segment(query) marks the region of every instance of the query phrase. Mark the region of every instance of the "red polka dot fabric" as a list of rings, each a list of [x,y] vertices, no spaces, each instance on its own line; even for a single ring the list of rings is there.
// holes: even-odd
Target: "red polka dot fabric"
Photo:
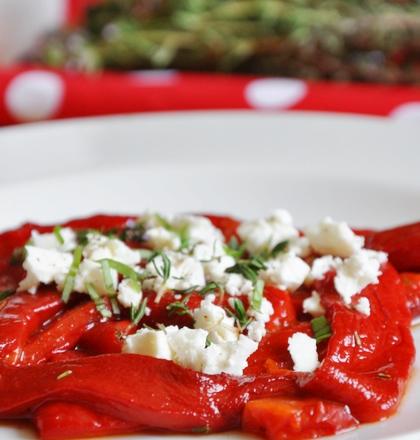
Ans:
[[[147,71],[123,73],[84,74],[51,70],[28,66],[20,66],[0,70],[0,126],[34,121],[75,117],[143,112],[195,110],[228,110],[287,111],[321,111],[358,114],[420,120],[420,87],[318,82],[310,82],[286,78],[267,78],[247,76],[186,73],[171,71]]]

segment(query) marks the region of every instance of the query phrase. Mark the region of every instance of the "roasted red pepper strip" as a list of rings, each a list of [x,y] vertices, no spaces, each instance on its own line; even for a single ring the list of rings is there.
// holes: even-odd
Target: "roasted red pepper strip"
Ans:
[[[89,326],[96,322],[100,321],[101,317],[92,301],[91,302],[78,306],[68,311],[55,320],[46,328],[34,337],[23,349],[18,363],[24,365],[33,365],[47,360],[55,353],[66,351],[74,348]]]
[[[69,403],[55,402],[43,404],[36,412],[35,422],[41,437],[44,440],[60,440],[90,437],[105,436],[119,434],[127,434],[141,431],[143,426],[127,421],[118,419],[92,410],[80,405]]]
[[[332,327],[332,333],[322,365],[312,374],[302,375],[300,380],[303,390],[317,396],[348,404],[354,416],[361,422],[370,422],[379,420],[390,415],[395,411],[402,396],[413,363],[415,350],[410,330],[411,315],[407,307],[405,293],[399,276],[390,264],[383,266],[383,271],[378,284],[371,284],[361,292],[370,300],[371,315],[367,317],[344,306],[334,290],[331,278],[317,284],[317,290],[320,294]]]
[[[51,318],[64,307],[60,297],[55,291],[43,290],[34,295],[24,292],[18,293],[8,298],[6,303],[0,312],[0,359],[11,364],[18,362],[21,357],[23,348],[33,333],[40,328],[45,321]]]
[[[414,273],[402,273],[401,277],[405,290],[407,297],[408,307],[412,314],[412,318],[416,318],[420,316],[420,274]]]
[[[245,406],[242,423],[242,427],[244,431],[260,435],[269,440],[293,440],[313,438],[335,434],[353,429],[358,426],[357,420],[352,416],[348,407],[344,405],[324,400],[312,399],[302,399],[298,400],[279,398],[270,398],[248,402]]]
[[[212,431],[227,429],[238,426],[240,422],[240,413],[245,403],[249,400],[275,395],[293,395],[296,390],[294,376],[267,375],[256,377],[251,376],[237,378],[226,375],[207,375],[183,368],[171,362],[144,356],[125,354],[109,354],[65,362],[58,362],[26,367],[10,367],[0,364],[0,416],[4,418],[9,417],[21,417],[40,405],[48,401],[65,401],[73,403],[81,402],[96,411],[137,424],[178,431],[189,431],[206,428]],[[66,371],[73,372],[62,379],[57,379]]]
[[[375,232],[366,237],[366,247],[387,252],[391,263],[395,266],[398,271],[420,271],[420,222],[412,224],[406,225],[386,230]]]
[[[220,216],[214,215],[204,214],[212,223],[215,227],[221,230],[227,242],[233,237],[238,238],[237,232],[238,226],[239,228],[240,222],[233,218],[225,216]]]

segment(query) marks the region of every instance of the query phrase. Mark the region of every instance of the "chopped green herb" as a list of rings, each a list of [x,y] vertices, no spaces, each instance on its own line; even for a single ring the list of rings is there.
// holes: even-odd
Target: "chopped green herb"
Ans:
[[[217,283],[213,281],[208,283],[202,288],[196,292],[200,294],[200,295],[205,296],[205,295],[210,293],[214,293],[216,289],[223,290],[223,288]]]
[[[264,281],[262,280],[257,280],[254,286],[251,299],[251,306],[254,310],[258,312],[260,311],[263,297],[264,285]]]
[[[111,297],[110,300],[112,311],[112,312],[114,315],[118,315],[121,314],[121,311],[116,297],[114,296],[115,297]]]
[[[77,246],[73,254],[73,261],[71,265],[68,273],[66,277],[62,294],[62,298],[63,302],[67,303],[74,288],[75,281],[80,263],[82,258],[83,248],[82,246]]]
[[[132,285],[134,289],[140,291],[141,287],[139,281],[139,274],[131,267],[125,264],[115,260],[111,259],[103,259],[99,261],[101,265],[106,264],[108,267],[108,269],[114,269],[125,278],[131,279]],[[102,265],[102,270],[104,267]],[[104,275],[105,278],[105,272]],[[112,283],[112,277],[111,280]]]
[[[144,236],[145,230],[144,226],[140,223],[136,223],[135,225],[128,227],[124,228],[121,232],[119,237],[122,241],[131,242],[141,243],[144,242]]]
[[[7,290],[0,291],[0,301],[1,301],[7,298],[13,294],[15,293],[15,291],[11,289],[7,289]]]
[[[138,249],[139,252],[142,259],[146,259],[148,260],[154,255],[154,251],[147,249]]]
[[[100,232],[99,231],[91,229],[83,229],[78,231],[77,230],[76,235],[77,243],[82,246],[86,246],[87,245],[89,241],[88,239],[88,235],[94,233],[98,234]]]
[[[234,235],[224,247],[226,254],[232,257],[236,260],[240,259],[244,253],[245,251],[245,245],[243,244],[239,244],[238,240]]]
[[[271,257],[275,258],[277,255],[283,252],[287,249],[289,242],[288,240],[286,240],[279,242],[271,251]]]
[[[26,255],[27,251],[26,251],[25,247],[14,248],[10,261],[10,264],[14,266],[18,265],[22,265],[26,257]]]
[[[179,236],[180,240],[180,249],[178,250],[188,249],[190,245],[190,240],[187,226],[184,226],[178,231],[177,232]]]
[[[67,370],[63,372],[57,376],[57,380],[60,380],[65,378],[69,376],[73,373],[72,370]]]
[[[227,310],[227,312],[230,316],[234,317],[237,322],[238,325],[241,330],[244,330],[252,320],[253,319],[248,317],[243,303],[240,299],[236,298],[233,300],[233,304],[234,312],[230,311],[232,310]]]
[[[155,214],[155,217],[157,221],[160,225],[161,226],[166,229],[170,231],[173,231],[174,229],[170,223],[162,216],[159,214]]]
[[[329,338],[332,334],[330,326],[325,316],[321,316],[311,320],[311,326],[317,343]]]
[[[56,239],[59,243],[60,245],[64,245],[65,241],[62,235],[62,227],[58,225],[54,227],[53,232]]]
[[[137,308],[133,306],[131,308],[130,315],[131,321],[132,321],[134,325],[138,325],[141,320],[144,316],[146,311],[147,302],[147,298],[144,298]]]
[[[174,314],[176,314],[180,316],[188,315],[192,316],[191,310],[189,309],[187,304],[190,298],[190,295],[188,295],[180,301],[176,301],[171,303],[167,305],[166,309],[168,310],[170,316]]]
[[[252,257],[251,259],[245,260],[240,260],[233,266],[226,269],[226,273],[237,273],[242,275],[246,278],[250,280],[254,285],[257,281],[258,277],[258,271],[266,269],[264,262],[260,257]]]
[[[151,259],[148,261],[151,261],[158,275],[163,279],[164,283],[169,279],[171,271],[171,262],[167,255],[165,253],[161,252],[155,252]],[[157,257],[160,256],[162,260],[162,264],[159,268],[156,262],[156,257]]]
[[[105,259],[100,261],[101,267],[102,272],[104,280],[104,284],[106,289],[109,294],[114,294],[115,292],[115,288],[113,280],[110,266],[109,261]]]
[[[94,303],[99,313],[105,318],[110,318],[112,315],[111,311],[108,308],[105,303],[103,299],[96,290],[92,283],[86,283],[85,287],[86,287],[87,292]]]

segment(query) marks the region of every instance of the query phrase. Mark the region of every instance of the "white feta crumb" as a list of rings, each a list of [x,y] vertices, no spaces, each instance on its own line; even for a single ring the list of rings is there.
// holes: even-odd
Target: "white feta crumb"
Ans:
[[[133,307],[137,308],[139,306],[142,299],[142,294],[141,290],[136,289],[132,281],[128,279],[123,279],[119,284],[118,289],[118,293],[117,298],[120,304],[127,308]]]
[[[198,260],[205,262],[225,256],[226,256],[224,249],[224,244],[221,240],[217,239],[215,241],[208,243],[198,243],[192,246],[192,255]]]
[[[296,332],[288,340],[288,349],[294,364],[293,371],[302,372],[313,372],[318,368],[319,364],[317,351],[316,340],[301,332]]]
[[[273,307],[270,301],[265,298],[262,298],[261,306],[259,311],[257,311],[252,308],[248,309],[248,315],[254,319],[247,327],[247,336],[256,342],[260,342],[266,334],[266,324],[269,320],[274,311]]]
[[[264,280],[267,284],[272,284],[281,289],[294,291],[295,290],[302,285],[310,270],[310,268],[305,261],[295,255],[287,253],[288,254],[282,254],[275,259],[268,260],[265,264],[267,268],[259,273],[260,278]]]
[[[308,238],[304,236],[300,236],[298,237],[292,238],[288,241],[287,250],[288,253],[296,255],[302,258],[308,257],[312,252],[312,251]]]
[[[349,257],[360,250],[364,244],[364,238],[356,235],[345,222],[337,222],[329,217],[326,217],[318,224],[314,226],[305,228],[305,232],[306,236],[309,240],[311,247],[318,253],[322,255],[331,255],[344,258]]]
[[[260,219],[244,222],[239,226],[238,231],[239,236],[245,244],[248,251],[253,254],[258,254],[264,251],[270,251],[279,243],[299,236],[298,230],[293,225],[292,217],[287,211],[281,210],[277,210],[272,215],[265,219]]]
[[[145,230],[144,238],[154,249],[177,250],[181,247],[181,243],[180,235],[161,226],[160,226]]]
[[[342,263],[342,259],[338,257],[334,257],[330,255],[327,255],[322,257],[314,259],[312,263],[311,269],[305,281],[307,283],[311,283],[316,280],[320,280],[324,278],[325,274],[332,270],[336,270]]]
[[[96,233],[88,234],[88,242],[83,251],[84,258],[95,261],[98,261],[104,259],[113,259],[127,265],[135,265],[139,263],[141,259],[140,252],[132,249],[119,239],[111,238]]]
[[[303,302],[303,312],[306,313],[310,314],[314,317],[317,317],[321,316],[325,314],[325,308],[322,306],[319,293],[314,290],[311,294],[311,297],[306,298]]]
[[[354,306],[354,309],[360,313],[366,316],[370,316],[371,310],[370,306],[370,302],[368,298],[366,297],[361,297]]]
[[[166,333],[161,330],[153,330],[145,328],[146,329],[141,329],[135,334],[127,336],[124,343],[122,351],[126,353],[134,353],[161,359],[172,360],[172,355]]]
[[[40,248],[60,251],[65,252],[69,252],[74,250],[77,245],[77,241],[75,232],[70,228],[65,227],[60,230],[60,234],[64,242],[65,243],[61,244],[54,233],[40,233],[34,229],[31,233],[31,244],[35,247]]]
[[[46,285],[54,282],[60,285],[62,285],[71,266],[73,259],[71,254],[62,252],[56,250],[40,248],[29,245],[25,247],[26,251],[26,256],[22,266],[26,271],[26,277],[20,282],[19,287],[20,291],[26,290],[33,294],[36,293],[38,287],[41,283]]]
[[[387,257],[385,253],[368,250],[361,250],[360,252],[344,260],[343,264],[338,269],[334,281],[335,288],[343,300],[346,305],[350,305],[352,296],[362,291],[367,286],[371,284],[377,284],[379,281],[379,277],[382,273],[380,269],[381,265],[386,261]]]
[[[236,341],[238,338],[239,332],[235,324],[234,318],[228,317],[225,310],[221,307],[214,304],[215,296],[211,294],[206,296],[204,300],[201,300],[200,307],[194,310],[193,317],[195,321],[194,328],[207,330],[208,332],[209,341],[215,343],[220,343],[228,341]]]
[[[105,281],[103,273],[101,266],[98,262],[87,259],[84,259],[80,264],[75,281],[74,286],[74,291],[81,293],[87,293],[87,284],[92,284],[95,289],[99,295],[106,296],[108,293],[105,285]],[[110,273],[114,289],[118,288],[117,287],[118,281],[118,275],[116,271],[110,268]],[[57,283],[60,288],[63,287],[61,283]]]
[[[188,289],[194,286],[200,287],[204,287],[205,283],[204,271],[201,263],[192,257],[179,253],[169,251],[165,253],[170,262],[170,270],[169,277],[165,282],[162,271],[164,266],[164,263],[161,255],[156,256],[155,258],[146,265],[146,271],[150,273],[154,278],[146,279],[143,284],[146,289],[154,290],[158,292],[162,292],[166,290],[181,290]]]
[[[212,224],[212,223],[207,217],[195,215],[180,215],[174,217],[172,221],[173,227],[178,230],[186,230],[187,232],[189,243],[193,246],[200,243],[204,243],[212,246],[215,241],[223,241],[224,239],[222,232]]]

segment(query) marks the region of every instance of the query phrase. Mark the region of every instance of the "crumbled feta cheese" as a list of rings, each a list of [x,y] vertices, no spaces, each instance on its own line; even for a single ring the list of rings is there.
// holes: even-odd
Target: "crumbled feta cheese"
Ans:
[[[139,330],[136,334],[127,336],[124,343],[122,351],[128,353],[134,353],[161,359],[172,360],[172,355],[166,333],[161,330],[153,330],[145,328]]]
[[[248,315],[255,319],[247,326],[247,333],[248,337],[257,342],[261,341],[261,339],[265,336],[266,332],[265,324],[270,320],[270,316],[274,313],[273,305],[266,298],[262,298],[261,306],[259,312],[251,308],[248,311]]]
[[[256,351],[258,347],[258,343],[241,334],[236,342],[227,342],[220,344],[211,344],[204,350],[203,365],[202,372],[209,374],[214,374],[225,373],[239,376],[243,374],[243,370],[248,366],[247,360],[250,355]]]
[[[120,304],[121,304],[125,307],[129,308],[133,306],[133,307],[137,308],[142,300],[142,292],[136,289],[132,281],[128,279],[123,279],[120,283],[118,287],[118,293],[117,298]]]
[[[183,215],[174,217],[171,225],[178,230],[186,230],[190,244],[192,245],[203,243],[211,245],[216,241],[223,241],[223,235],[221,231],[213,225],[209,219],[203,216],[191,215]]]
[[[178,250],[181,245],[180,235],[161,226],[158,227],[152,228],[145,231],[144,238],[154,249],[159,249]]]
[[[146,279],[143,284],[146,289],[154,290],[158,292],[162,292],[169,289],[180,290],[188,289],[194,286],[200,287],[204,287],[205,283],[204,271],[201,263],[192,257],[179,253],[169,251],[165,253],[170,262],[170,272],[169,277],[166,281],[161,277],[164,264],[161,254],[157,256],[146,265],[146,271],[150,273],[154,278]]]
[[[311,270],[307,277],[305,281],[309,284],[315,280],[320,280],[324,278],[325,274],[332,270],[336,270],[342,263],[342,259],[338,257],[334,257],[330,255],[327,255],[322,257],[314,259],[312,263]]]
[[[238,234],[244,242],[249,252],[253,254],[258,254],[264,251],[271,251],[275,246],[281,242],[298,236],[299,234],[296,228],[294,228],[291,215],[287,211],[281,210],[277,210],[272,215],[265,219],[260,219],[244,222],[238,227]]]
[[[211,243],[198,243],[193,246],[192,251],[192,255],[198,260],[203,262],[207,262],[214,259],[226,256],[224,249],[224,245],[222,241],[217,239]]]
[[[311,296],[311,297],[306,298],[303,302],[303,312],[311,314],[313,317],[317,317],[321,316],[325,314],[325,310],[321,303],[319,293],[315,291],[312,291]]]
[[[317,351],[316,340],[301,332],[296,332],[288,340],[288,349],[294,364],[293,371],[302,372],[313,372],[318,368],[319,364]]]
[[[359,251],[364,246],[364,238],[356,235],[345,222],[337,222],[326,216],[319,224],[305,229],[305,233],[309,241],[312,248],[321,255],[331,255],[345,258],[350,256]]]
[[[146,355],[171,360],[184,367],[189,368],[209,374],[218,374],[223,372],[240,376],[247,365],[247,358],[257,349],[258,344],[242,334],[237,340],[220,343],[211,343],[207,348],[208,331],[201,329],[192,329],[185,327],[180,329],[176,326],[168,326],[164,331],[158,330],[143,329],[135,334],[127,337],[123,348],[124,352]]]
[[[31,233],[31,244],[35,247],[39,248],[55,250],[65,252],[73,251],[77,245],[77,241],[75,232],[70,228],[63,228],[60,230],[60,234],[63,239],[64,243],[61,244],[54,233],[40,233],[34,229]]]
[[[55,250],[40,248],[29,245],[25,247],[26,251],[26,257],[23,264],[23,268],[27,271],[26,277],[19,283],[19,291],[26,290],[33,294],[36,293],[39,284],[49,284],[54,282],[60,285],[62,285],[69,270],[73,259],[71,254],[66,253]]]
[[[215,296],[210,294],[206,296],[204,300],[201,300],[200,307],[194,310],[193,317],[195,321],[194,328],[207,330],[209,341],[215,343],[220,343],[228,341],[236,341],[238,338],[239,332],[235,324],[234,318],[228,317],[224,309],[214,304]]]
[[[371,311],[369,299],[365,297],[361,297],[354,306],[354,309],[360,313],[366,316],[370,316],[370,313]]]
[[[288,253],[286,254],[281,254],[278,258],[269,260],[265,264],[267,268],[259,273],[261,279],[268,283],[276,286],[281,289],[294,291],[295,290],[302,285],[310,270],[310,268],[306,262],[297,256]]]
[[[334,279],[334,284],[337,291],[340,295],[346,305],[350,305],[352,296],[353,296],[361,291],[370,284],[377,284],[379,277],[382,273],[380,269],[381,265],[385,262],[387,258],[385,253],[368,250],[361,250],[360,252],[344,260],[343,264],[337,269],[337,273]]]
[[[302,258],[308,257],[311,253],[312,251],[308,238],[304,236],[300,236],[298,237],[292,238],[288,241],[287,250],[288,253],[296,255]]]
[[[140,252],[132,249],[119,239],[111,238],[93,233],[88,235],[88,242],[83,251],[84,258],[96,261],[103,259],[113,259],[127,265],[135,265],[139,263],[141,259]]]

